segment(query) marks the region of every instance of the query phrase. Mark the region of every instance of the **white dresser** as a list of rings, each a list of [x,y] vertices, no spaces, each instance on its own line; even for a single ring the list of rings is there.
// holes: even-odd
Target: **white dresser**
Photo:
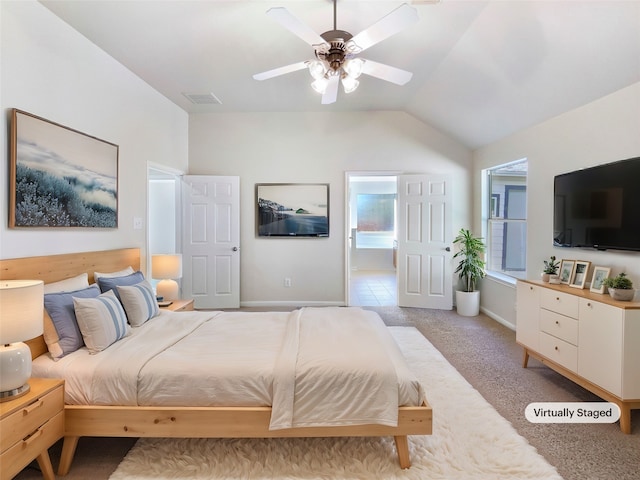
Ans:
[[[516,342],[524,347],[523,367],[527,366],[529,356],[533,357],[607,401],[616,403],[621,409],[620,428],[625,433],[631,433],[631,410],[640,408],[640,302],[621,302],[613,300],[610,296],[562,285],[549,284],[537,281],[525,280],[517,283],[517,317]]]

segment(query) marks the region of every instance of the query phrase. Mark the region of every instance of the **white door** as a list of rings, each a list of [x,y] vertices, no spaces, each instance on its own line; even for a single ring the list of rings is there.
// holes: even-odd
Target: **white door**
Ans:
[[[398,306],[431,308],[448,310],[452,309],[452,282],[451,247],[452,237],[451,204],[452,198],[450,177],[441,175],[400,175],[398,179],[398,250],[397,254]]]
[[[187,175],[183,177],[182,187],[183,221],[183,293],[186,298],[193,298],[195,308],[238,308],[240,301],[240,240],[239,177]]]

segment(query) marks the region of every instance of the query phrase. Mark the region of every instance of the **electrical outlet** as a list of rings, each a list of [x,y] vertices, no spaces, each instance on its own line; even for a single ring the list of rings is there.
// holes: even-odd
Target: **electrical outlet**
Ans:
[[[285,277],[284,282],[284,286],[287,287],[287,288],[292,286],[291,278]]]
[[[143,228],[143,219],[139,217],[134,217],[133,222],[133,228],[138,230]]]

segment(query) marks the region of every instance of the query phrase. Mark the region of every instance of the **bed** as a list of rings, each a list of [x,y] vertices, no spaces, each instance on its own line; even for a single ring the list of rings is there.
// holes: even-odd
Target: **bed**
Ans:
[[[346,311],[369,322],[375,314],[358,309],[334,308],[300,309],[293,312],[164,312],[135,331],[144,333],[145,338],[163,339],[177,349],[162,354],[150,353],[153,363],[142,357],[138,361],[150,372],[146,394],[141,387],[140,399],[131,400],[119,391],[127,389],[106,379],[104,388],[89,393],[82,378],[65,378],[65,363],[50,361],[47,346],[42,336],[28,341],[34,360],[34,373],[65,379],[69,393],[66,397],[65,416],[65,434],[58,474],[65,475],[69,471],[79,438],[85,436],[135,437],[242,438],[373,436],[394,436],[400,468],[410,468],[409,435],[429,435],[432,429],[432,411],[423,393],[408,392],[412,403],[404,405],[396,390],[397,403],[387,402],[387,409],[379,408],[369,421],[353,421],[353,417],[334,415],[336,421],[319,420],[318,411],[326,416],[318,396],[330,397],[331,381],[325,384],[311,376],[306,388],[290,379],[305,376],[294,370],[283,360],[305,350],[301,344],[281,351],[264,363],[277,365],[285,374],[272,386],[259,374],[262,384],[243,385],[239,390],[254,392],[250,399],[236,399],[233,394],[212,404],[207,400],[211,389],[188,387],[189,397],[157,395],[154,390],[160,383],[177,384],[184,394],[184,385],[180,384],[180,365],[170,372],[175,359],[190,351],[206,352],[207,346],[202,344],[203,332],[210,330],[214,338],[223,331],[232,330],[239,321],[270,325],[263,335],[273,335],[272,344],[283,338],[283,344],[300,342],[323,334],[324,319]],[[136,270],[140,268],[140,251],[136,248],[0,260],[0,279],[42,279],[46,284],[88,273],[89,282],[93,282],[93,271],[112,272],[131,266]],[[92,360],[126,350],[141,334],[133,333],[99,354],[75,362],[90,365]],[[281,407],[290,403],[292,389],[295,397],[305,397],[298,393],[317,390],[297,412],[307,412],[308,416],[292,416],[290,408]],[[172,326],[194,331],[194,335],[167,339],[167,327]],[[406,375],[411,383],[411,373],[403,362],[395,359],[393,363],[398,378]],[[358,404],[364,402],[352,402],[344,408],[339,404],[340,412],[354,410],[354,415],[361,419]],[[358,387],[366,392],[381,387],[371,384],[366,380]],[[378,394],[369,396],[385,398],[385,390],[376,390]],[[95,362],[98,372],[102,366],[110,361]],[[294,363],[306,364],[301,354]],[[340,398],[349,398],[358,392],[349,392]],[[218,345],[214,350],[223,350],[223,345]],[[89,377],[96,375],[95,371],[89,371]],[[388,341],[381,335],[381,343]]]

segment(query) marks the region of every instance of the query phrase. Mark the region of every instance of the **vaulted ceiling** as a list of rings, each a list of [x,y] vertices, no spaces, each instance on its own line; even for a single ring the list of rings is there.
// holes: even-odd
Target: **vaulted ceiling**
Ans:
[[[333,29],[333,0],[245,1],[232,0],[162,1],[41,0],[42,4],[187,112],[325,112],[386,110],[405,111],[474,149],[640,81],[640,1],[520,0],[432,0],[407,2],[417,11],[420,21],[363,52],[362,57],[413,72],[413,78],[403,87],[369,76],[361,76],[359,89],[349,95],[340,90],[336,104],[321,105],[319,95],[312,90],[310,73],[303,70],[263,81],[253,80],[252,74],[314,58],[313,48],[265,14],[270,7],[284,7],[318,34]],[[337,28],[356,35],[403,3],[385,0],[337,0]],[[221,104],[195,104],[184,94],[213,94]]]

